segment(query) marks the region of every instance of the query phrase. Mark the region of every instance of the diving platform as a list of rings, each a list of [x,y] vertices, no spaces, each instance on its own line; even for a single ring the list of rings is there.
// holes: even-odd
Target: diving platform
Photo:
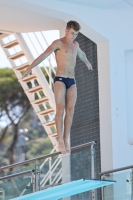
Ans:
[[[79,179],[81,180],[74,181],[60,185],[56,186],[53,187],[42,191],[40,191],[23,196],[11,199],[14,200],[31,200],[29,199],[36,200],[56,200],[67,197],[77,194],[93,190],[116,183],[115,181],[98,180],[90,179]]]
[[[6,166],[0,169],[4,172],[3,176],[1,173],[0,181],[1,197],[7,200],[57,200],[66,198],[71,200],[71,196],[76,195],[83,195],[91,196],[90,200],[97,200],[98,193],[96,189],[105,187],[107,188],[112,187],[116,182],[113,178],[107,181],[108,177],[103,178],[98,181],[98,175],[96,169],[96,155],[93,147],[97,144],[96,140],[91,142],[76,146],[71,148],[71,154],[63,156],[62,157],[61,152],[55,152],[18,163]],[[10,175],[9,172],[9,168],[10,170]],[[87,192],[87,194],[84,193]]]

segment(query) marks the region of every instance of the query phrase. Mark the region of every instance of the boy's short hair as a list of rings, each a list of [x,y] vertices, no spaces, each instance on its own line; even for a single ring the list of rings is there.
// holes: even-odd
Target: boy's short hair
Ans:
[[[81,28],[80,24],[78,22],[74,21],[70,20],[72,21],[68,21],[67,24],[66,29],[71,29],[72,27],[75,31],[79,31]]]

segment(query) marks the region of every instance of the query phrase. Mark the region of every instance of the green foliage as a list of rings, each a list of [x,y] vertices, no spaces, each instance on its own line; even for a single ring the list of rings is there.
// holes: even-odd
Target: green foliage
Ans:
[[[22,88],[20,84],[19,84],[16,76],[12,69],[8,68],[4,68],[0,69],[0,107],[1,115],[3,111],[7,113],[10,109],[11,118],[14,120],[15,119],[19,120],[19,118],[22,114],[25,108],[30,105],[29,101]]]
[[[26,97],[20,84],[18,84],[18,81],[15,74],[14,73],[12,69],[8,68],[3,68],[1,69],[0,70],[0,90],[1,94],[0,97],[0,101],[1,105],[5,105],[5,104],[13,102],[13,101],[17,101],[18,99],[22,98],[22,99]]]
[[[25,151],[26,155],[26,159],[31,159],[35,157],[41,156],[50,153],[53,147],[51,142],[48,137],[47,134],[44,129],[35,113],[33,109],[31,108],[24,117],[21,121],[19,125],[19,129],[28,129],[28,132],[24,135],[29,138],[29,141],[26,142]],[[10,126],[4,139],[2,142],[1,147],[3,146],[2,151],[0,151],[0,165],[4,166],[9,164],[7,152],[8,147],[9,147],[12,140],[12,130],[11,126]]]
[[[19,124],[18,129],[22,129],[27,128],[28,132],[24,135],[29,138],[29,140],[26,144],[25,150],[26,155],[26,159],[30,159],[39,156],[49,153],[52,149],[52,145],[44,129],[35,113],[33,109],[31,107],[26,113],[26,115],[24,112],[29,105],[30,108],[30,103],[22,88],[17,79],[12,69],[8,68],[4,68],[0,69],[0,118],[4,116],[5,116],[5,121],[8,117],[7,112],[10,116],[11,120],[15,123],[19,122]],[[13,124],[11,123],[12,125],[9,125],[8,129],[1,142],[0,147],[0,166],[8,165],[9,163],[7,150],[8,150],[13,140],[14,133],[13,129]],[[25,117],[23,117],[20,122],[19,120],[23,113]],[[1,139],[3,129],[0,132],[0,137]]]
[[[41,66],[41,69],[47,81],[49,82],[49,76],[48,76],[46,71],[43,66],[42,68]],[[48,71],[49,71],[49,67],[46,67]]]
[[[44,75],[48,82],[49,82],[49,76],[48,76],[46,71],[44,67],[41,67],[41,69]],[[56,77],[55,76],[54,73],[53,74],[53,70],[51,74],[52,78]],[[51,67],[46,67],[49,72],[50,68]],[[54,68],[56,72],[57,68],[57,67]]]
[[[39,138],[35,140],[30,141],[28,142],[26,151],[27,153],[26,155],[27,159],[32,159],[30,158],[36,157],[47,154],[49,154],[52,149],[52,145],[51,142],[48,137],[46,138]]]

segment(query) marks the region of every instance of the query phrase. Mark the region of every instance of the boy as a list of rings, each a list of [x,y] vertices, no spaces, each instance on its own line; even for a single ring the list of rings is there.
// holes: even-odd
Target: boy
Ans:
[[[68,141],[68,137],[70,132],[70,128],[71,128],[74,111],[74,109],[77,97],[77,90],[75,80],[75,76],[74,71],[76,63],[76,60],[77,54],[81,60],[85,63],[89,70],[92,70],[92,66],[86,57],[85,53],[80,49],[78,42],[74,41],[78,34],[81,27],[80,26],[78,22],[74,21],[69,21],[67,24],[64,37],[54,41],[39,57],[35,59],[33,63],[28,67],[24,73],[23,77],[27,76],[32,68],[34,67],[40,63],[45,59],[53,52],[55,53],[56,60],[57,64],[57,69],[56,74],[54,80],[54,91],[56,106],[56,113],[55,120],[58,137],[58,147],[62,154],[65,154],[70,153],[70,147]],[[63,120],[64,110],[65,112],[65,117],[63,122]],[[64,131],[63,128],[63,123],[64,125]]]

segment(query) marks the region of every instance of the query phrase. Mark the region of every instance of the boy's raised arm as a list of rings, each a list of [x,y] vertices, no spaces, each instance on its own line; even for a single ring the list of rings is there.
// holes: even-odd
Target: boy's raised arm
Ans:
[[[22,79],[29,74],[30,70],[39,64],[44,60],[53,52],[58,49],[59,49],[59,40],[55,40],[41,55],[35,59],[31,65],[26,69],[22,77]]]

